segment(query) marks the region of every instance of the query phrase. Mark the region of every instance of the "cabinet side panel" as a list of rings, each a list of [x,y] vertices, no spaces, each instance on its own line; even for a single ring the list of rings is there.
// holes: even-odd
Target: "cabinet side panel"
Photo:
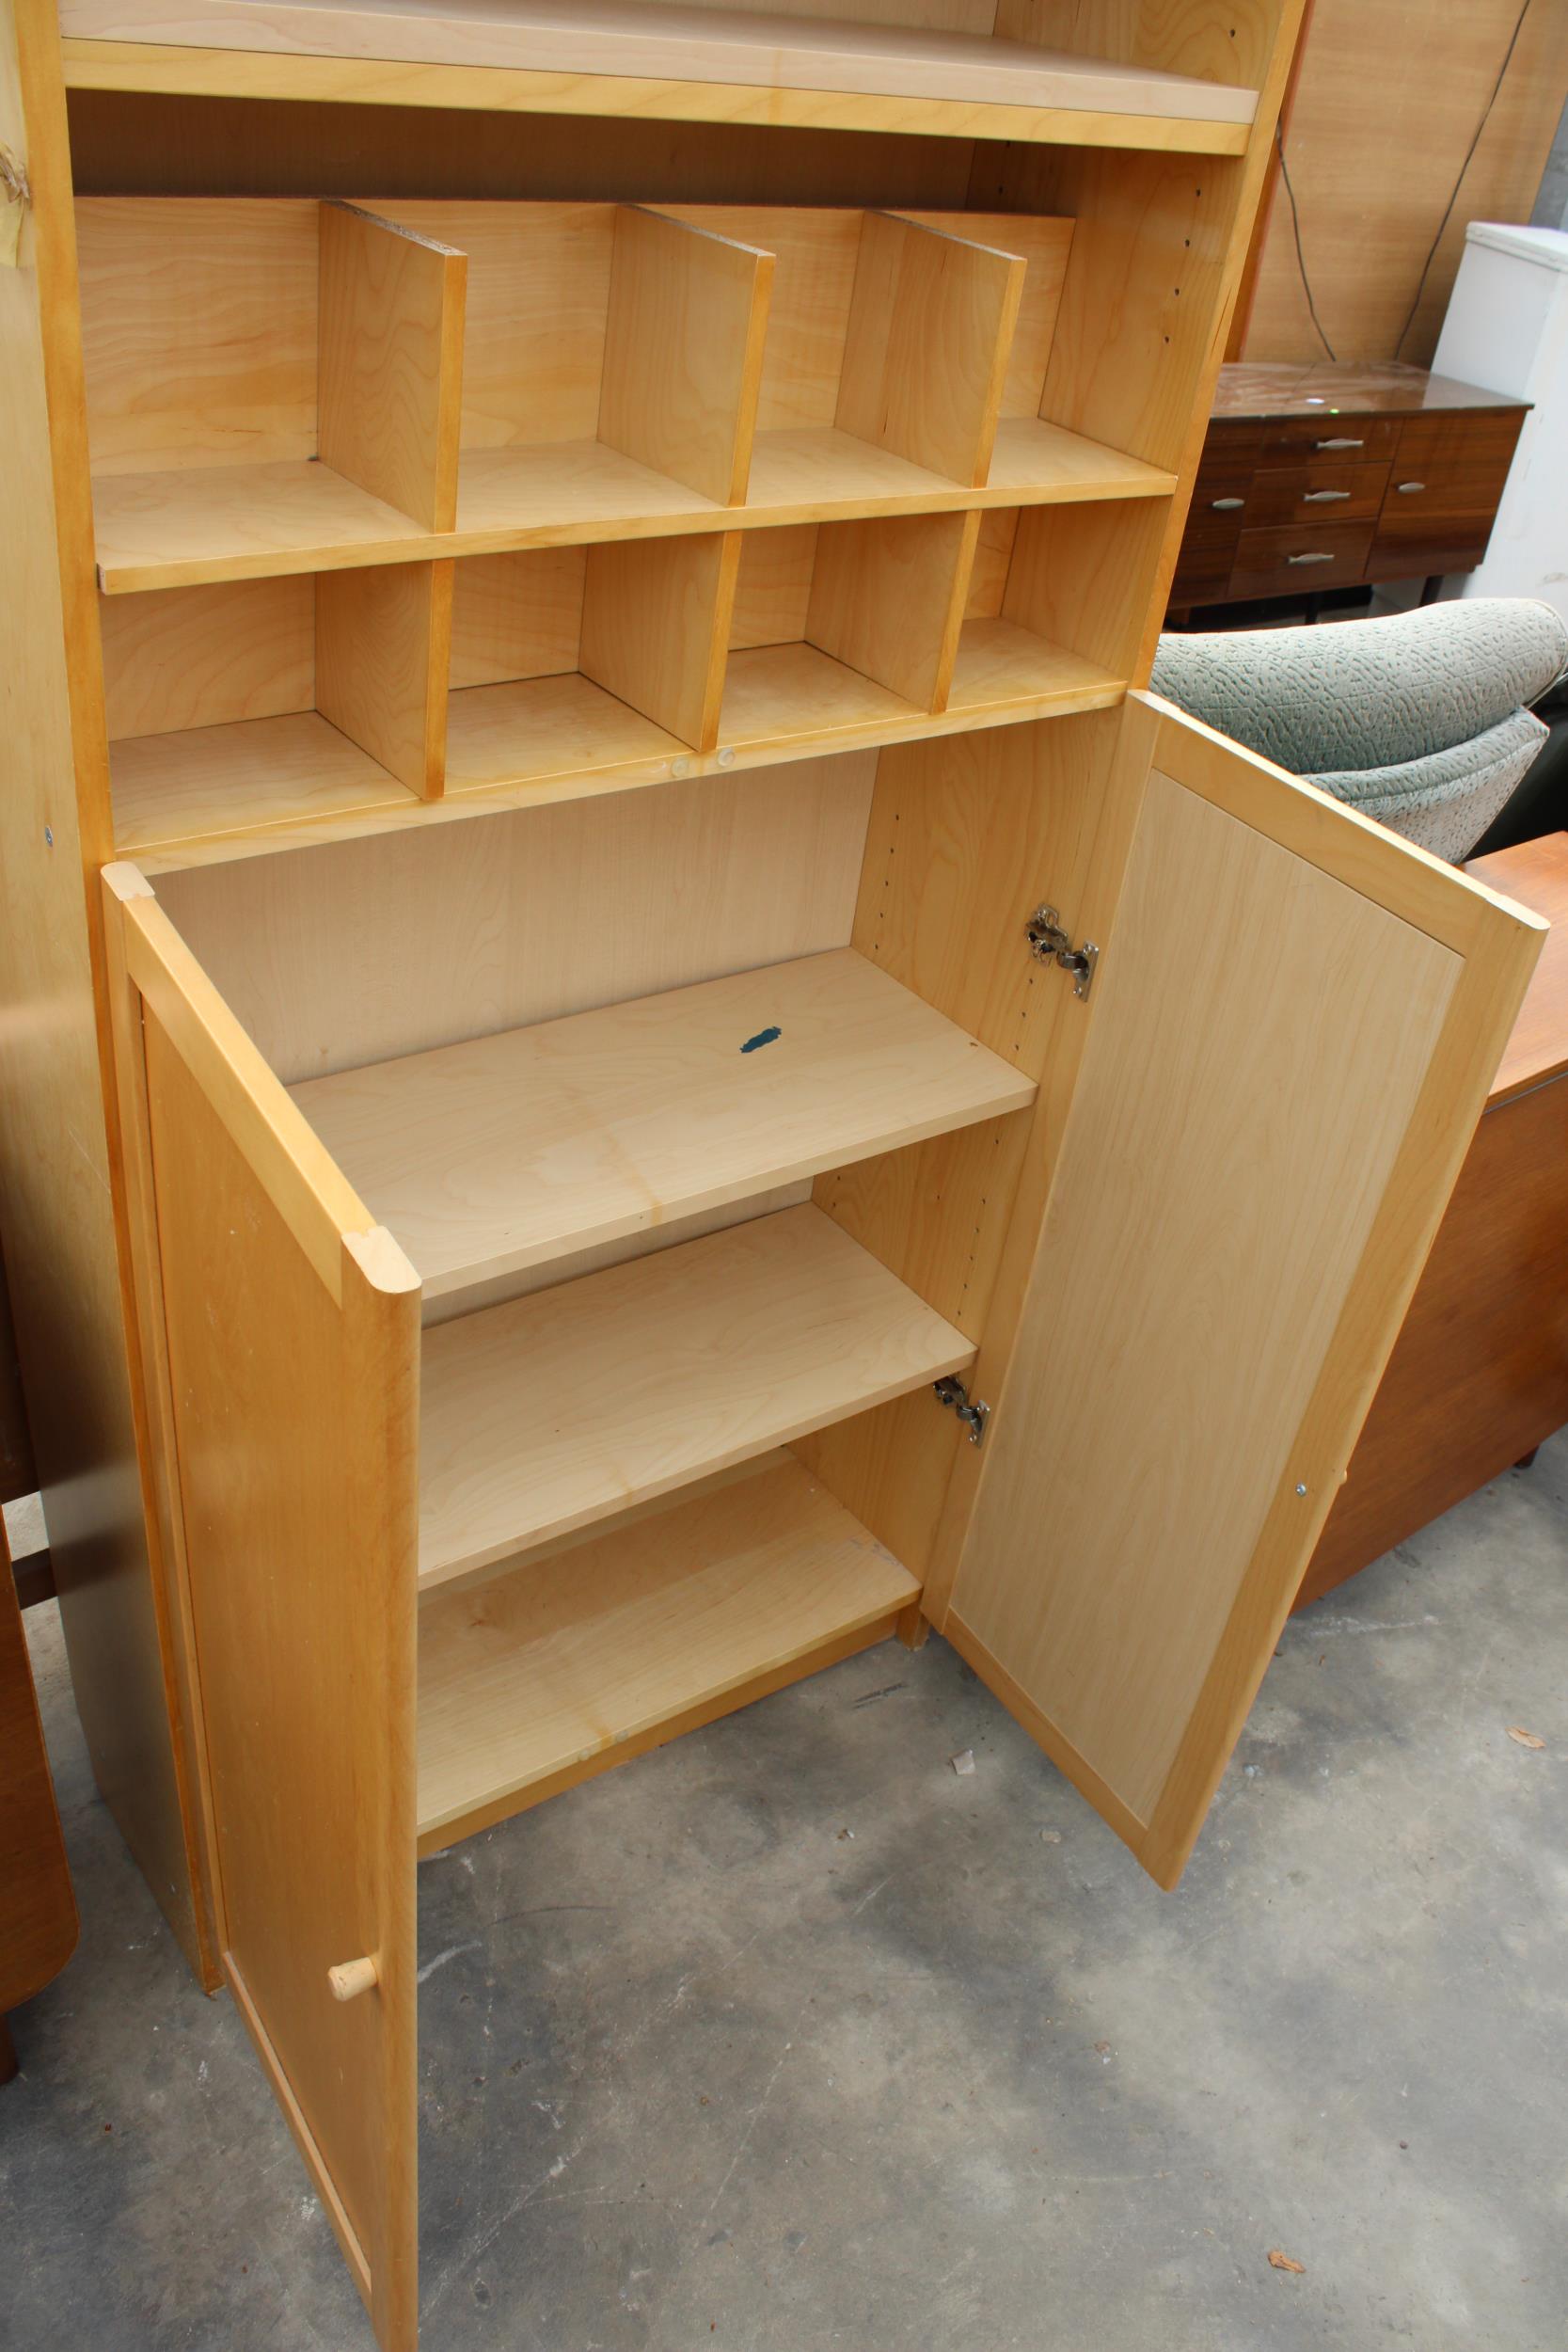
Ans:
[[[181,1803],[183,1731],[146,1538],[111,1172],[119,1144],[102,1074],[109,1063],[96,868],[111,850],[71,194],[54,11],[40,0],[23,0],[0,18],[0,138],[27,167],[33,194],[16,269],[0,270],[0,633],[5,639],[6,784],[0,809],[0,1212],[22,1369],[75,1695],[98,1785],[194,1967],[210,1975],[192,1886],[195,1863]]]

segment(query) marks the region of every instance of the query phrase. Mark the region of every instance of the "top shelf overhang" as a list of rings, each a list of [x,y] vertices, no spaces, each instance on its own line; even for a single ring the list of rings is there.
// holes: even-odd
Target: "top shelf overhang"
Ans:
[[[65,80],[74,87],[832,128],[1227,155],[1245,150],[1258,99],[1253,90],[982,37],[671,5],[569,7],[562,0],[457,0],[444,8],[423,0],[380,0],[369,7],[321,0],[60,0]]]

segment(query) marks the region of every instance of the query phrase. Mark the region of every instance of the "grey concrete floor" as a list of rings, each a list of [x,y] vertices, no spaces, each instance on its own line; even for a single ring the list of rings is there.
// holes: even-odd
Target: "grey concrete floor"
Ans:
[[[436,1858],[420,1870],[425,2351],[1005,2352],[1557,2351],[1568,2341],[1568,1434],[1290,1626],[1181,1889],[1162,1896],[947,1647],[880,1648]],[[85,1927],[75,1961],[15,2022],[24,2077],[0,2094],[0,2344],[21,2351],[369,2352],[369,2329],[230,2003],[198,1994],[90,1785],[49,1609],[32,1633]]]

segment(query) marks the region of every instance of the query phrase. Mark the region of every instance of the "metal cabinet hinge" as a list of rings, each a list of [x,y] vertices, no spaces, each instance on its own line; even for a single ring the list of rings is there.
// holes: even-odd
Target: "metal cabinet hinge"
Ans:
[[[940,1404],[953,1410],[967,1431],[972,1444],[978,1446],[982,1441],[990,1411],[989,1404],[979,1401],[971,1402],[965,1385],[957,1376],[946,1376],[934,1383],[934,1393]]]
[[[1026,923],[1026,935],[1032,955],[1042,963],[1053,961],[1074,976],[1074,996],[1085,1000],[1089,993],[1101,951],[1096,944],[1087,940],[1075,949],[1055,908],[1044,903],[1037,909]]]

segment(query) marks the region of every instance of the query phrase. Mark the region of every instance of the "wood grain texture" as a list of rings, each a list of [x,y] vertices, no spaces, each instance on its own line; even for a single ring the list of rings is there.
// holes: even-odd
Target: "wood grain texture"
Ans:
[[[396,1234],[432,1296],[672,1220],[1031,1103],[1034,1085],[847,948],[303,1085],[293,1099],[373,1214]]]
[[[953,1606],[965,1636],[1031,1696],[1059,1762],[1111,1791],[1123,1833],[1163,1883],[1179,1874],[1315,1540],[1457,1168],[1488,1065],[1523,993],[1540,929],[1386,835],[1378,843],[1308,790],[1152,706],[1155,762],[1100,999],[1017,1352],[1001,1402]],[[1074,1399],[1053,1389],[1053,1358],[1029,1338],[1072,1326],[1076,1282],[1090,1279],[1122,1406],[1098,1424],[1119,1433],[1101,1485]],[[1200,863],[1213,962],[1188,952],[1179,993],[1168,960],[1157,1018],[1138,977],[1180,870]],[[1087,1238],[1101,1217],[1117,1266],[1129,1220],[1160,1236],[1161,1280],[1119,1279]],[[1049,1476],[1053,1565],[1044,1590],[1021,1532],[1047,1507],[1033,1486],[1062,1445],[1072,1470]],[[1248,1074],[1284,1061],[1295,1075],[1287,1099]],[[1124,1451],[1132,1430],[1150,1474],[1128,1485]],[[1164,1350],[1182,1355],[1180,1378],[1156,1376]],[[1117,1348],[1117,1317],[1136,1327],[1136,1344]],[[1385,964],[1403,977],[1364,1002]],[[1116,1644],[1102,1640],[1107,1609],[1124,1629]],[[1201,1416],[1201,1444],[1185,1434],[1185,1414]],[[1288,1140],[1297,1120],[1310,1120],[1310,1139]],[[1190,1565],[1172,1577],[1173,1547]]]
[[[66,1964],[78,1940],[78,1918],[5,1531],[0,1525],[0,1879],[7,1890],[4,1920],[0,1927],[0,2021],[43,1988]]]
[[[1487,1109],[1480,1126],[1329,1518],[1301,1581],[1296,1608],[1317,1599],[1507,1470],[1568,1421],[1568,1082],[1562,1076]]]
[[[98,478],[166,469],[182,470],[309,460],[317,453],[318,208],[299,199],[198,200],[174,205],[155,198],[80,199],[74,207],[79,255],[81,314],[93,473]]]
[[[420,1825],[424,1851],[553,1792],[568,1774],[580,1779],[813,1670],[825,1651],[862,1632],[874,1639],[890,1616],[916,1597],[916,1581],[793,1461],[640,1521],[634,1533],[613,1534],[575,1549],[569,1574],[529,1565],[474,1590],[436,1597],[420,1612]]]
[[[1037,118],[1042,113],[1124,118],[1121,137],[1134,140],[1147,121],[1213,125],[1212,135],[1251,121],[1253,92],[1009,41],[929,29],[839,23],[817,29],[795,18],[752,19],[746,10],[596,7],[590,11],[518,3],[502,17],[465,18],[417,8],[364,10],[205,0],[198,20],[168,10],[166,0],[71,0],[61,28],[73,43],[143,43],[273,53],[293,71],[280,78],[276,95],[321,88],[298,68],[314,56],[377,61],[378,76],[342,77],[342,89],[417,103],[420,86],[396,71],[399,62],[489,73],[487,101],[547,111],[553,103],[610,114],[657,110],[720,119],[827,119],[862,129],[927,128],[960,135],[1047,135]],[[755,90],[861,102],[756,108],[748,93]],[[981,127],[990,107],[1000,118]]]
[[[202,966],[280,1077],[290,1083],[845,946],[850,937],[875,761],[863,754],[848,761],[805,763],[742,782],[724,776],[672,784],[660,792],[562,803],[451,827],[165,877],[159,896]],[[673,925],[668,909],[678,888],[691,920]]]
[[[1558,8],[1530,7],[1483,128],[1481,121],[1520,14],[1516,0],[1480,0],[1461,10],[1433,0],[1388,0],[1371,11],[1350,0],[1317,0],[1304,49],[1287,146],[1308,269],[1324,331],[1339,358],[1430,362],[1457,270],[1469,220],[1528,221],[1568,89],[1568,23]],[[1272,360],[1316,359],[1324,353],[1303,297],[1288,205],[1280,199],[1271,214],[1258,269],[1256,297],[1243,352]],[[1399,344],[1428,252],[1442,230],[1409,332]],[[1481,136],[1460,181],[1467,149],[1479,128]],[[1458,182],[1458,195],[1446,226],[1442,216]]]
[[[986,480],[1024,282],[1024,259],[943,234],[895,215],[867,213],[863,220],[834,422],[839,429],[968,487]]]
[[[334,822],[374,824],[375,813],[420,805],[414,796],[372,757],[312,709],[302,713],[117,742],[111,756],[116,848],[156,872],[161,861],[198,863],[248,852],[276,833],[281,847],[330,828]]]
[[[970,1362],[974,1347],[813,1207],[803,1205],[427,1331],[423,1349],[420,1468],[420,1589],[728,1466],[926,1384]]]
[[[449,532],[455,521],[467,262],[463,254],[336,199],[319,210],[320,259],[317,453],[325,465],[429,531]]]
[[[452,690],[512,680],[568,674],[578,666],[587,550],[576,548],[471,559],[455,564],[451,678]]]
[[[155,592],[132,599],[99,599],[107,729],[110,741],[310,710],[315,705],[315,590],[309,577],[230,584],[210,589]]]
[[[194,1624],[205,1703],[206,1757],[221,1872],[219,1915],[225,1966],[385,2346],[405,2352],[417,2342],[414,1552],[418,1343],[417,1279],[389,1245],[341,1234],[337,1293],[323,1281],[205,1088],[150,1007],[146,1028],[150,1119],[168,1349]],[[376,1995],[344,2006],[331,1997],[327,1967],[365,1952],[376,1958]]]
[[[837,660],[869,676],[921,710],[941,712],[948,702],[979,517],[970,514],[824,526],[817,535],[805,633],[808,641]]]
[[[725,658],[740,549],[739,535],[729,533],[594,548],[588,553],[578,664],[586,676],[692,748],[705,752],[717,747]]]
[[[1487,1105],[1328,1521],[1302,1581],[1297,1608],[1324,1594],[1518,1460],[1568,1419],[1568,1263],[1562,1245],[1568,1185],[1568,837],[1557,834],[1472,861],[1467,871],[1552,924],[1489,1091]]]
[[[436,799],[444,788],[454,565],[449,562],[329,573],[317,581],[315,596],[315,700],[322,716],[406,788],[424,799]]]
[[[0,520],[7,553],[0,596],[8,655],[7,787],[0,798],[0,985],[8,1013],[0,1031],[0,1228],[5,1233],[10,1299],[74,1693],[97,1786],[188,1960],[204,1980],[216,1981],[205,1920],[192,1888],[198,1863],[182,1813],[184,1778],[195,1768],[166,1637],[164,1588],[149,1550],[137,1453],[140,1404],[125,1367],[132,1307],[113,1183],[117,1143],[96,868],[112,851],[101,662],[96,627],[87,424],[68,147],[54,11],[37,0],[0,9],[0,140],[26,164],[34,202],[21,231],[19,267],[0,272]]]
[[[15,1332],[3,1263],[0,1260],[0,1503],[31,1495],[38,1489],[38,1480],[16,1349]]]
[[[760,384],[773,267],[771,255],[645,208],[622,207],[616,215],[597,428],[599,438],[725,506],[745,499]]]

